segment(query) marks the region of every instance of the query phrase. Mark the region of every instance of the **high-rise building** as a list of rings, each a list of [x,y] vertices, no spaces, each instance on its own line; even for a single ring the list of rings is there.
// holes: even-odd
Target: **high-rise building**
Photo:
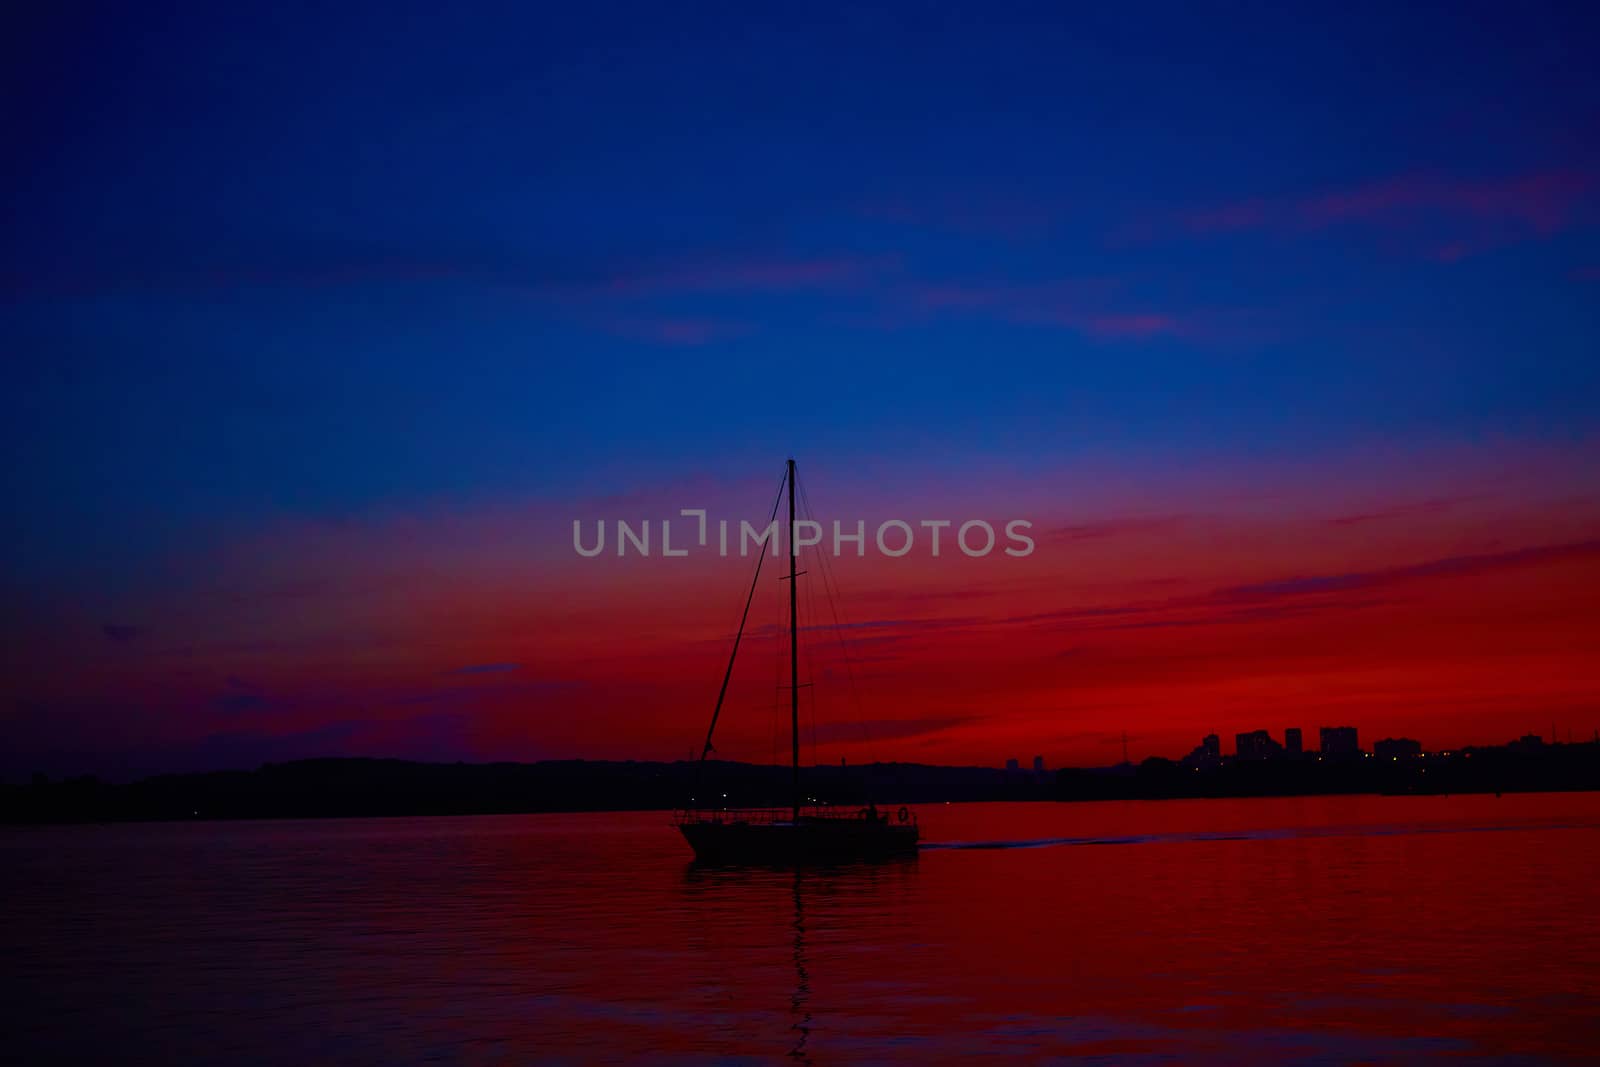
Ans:
[[[1359,745],[1356,728],[1351,726],[1320,727],[1320,748],[1323,755],[1330,756],[1345,756],[1359,754],[1361,750]]]
[[[1185,766],[1194,767],[1215,767],[1220,761],[1220,740],[1217,734],[1208,734],[1202,742],[1187,754],[1182,761]]]
[[[1236,756],[1241,759],[1267,759],[1282,755],[1283,749],[1270,735],[1265,729],[1236,734]]]
[[[1043,775],[1045,772],[1045,763],[1042,755],[1036,755],[1033,760],[1033,768],[1035,775]]]
[[[1285,730],[1284,748],[1287,755],[1300,756],[1303,751],[1303,736],[1300,728],[1290,727]]]
[[[1005,770],[1009,773],[1016,773],[1020,771],[1020,764],[1018,759],[1014,758],[1010,758],[1006,762]]]

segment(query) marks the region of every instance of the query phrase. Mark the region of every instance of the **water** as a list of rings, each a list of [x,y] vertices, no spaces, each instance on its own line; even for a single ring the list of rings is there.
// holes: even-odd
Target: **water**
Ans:
[[[0,831],[8,1015],[0,1057],[27,1062],[566,1062],[949,1061],[980,1054],[1024,1061],[1072,1056],[1141,1063],[1591,1062],[1600,1046],[1600,795],[1555,795],[940,806],[920,810],[928,849],[906,862],[808,872],[699,870],[662,813],[48,828]]]

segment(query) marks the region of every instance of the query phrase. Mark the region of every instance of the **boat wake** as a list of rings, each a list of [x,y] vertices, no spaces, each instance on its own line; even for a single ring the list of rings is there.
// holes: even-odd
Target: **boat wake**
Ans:
[[[1130,845],[1189,842],[1271,840],[1306,838],[1413,835],[1449,833],[1486,833],[1510,831],[1591,829],[1600,828],[1600,824],[1588,822],[1568,822],[1564,823],[1465,825],[1397,825],[1309,827],[1217,832],[1195,831],[1112,836],[1066,837],[980,841],[945,841],[925,842],[919,847],[923,851],[946,850],[993,850],[1108,845]]]

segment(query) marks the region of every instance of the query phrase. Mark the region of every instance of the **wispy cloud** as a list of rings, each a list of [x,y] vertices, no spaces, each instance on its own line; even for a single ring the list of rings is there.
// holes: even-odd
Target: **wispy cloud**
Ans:
[[[1075,323],[1085,332],[1097,337],[1112,338],[1147,338],[1165,334],[1176,335],[1189,335],[1196,332],[1196,323],[1170,314],[1147,312],[1134,314],[1095,314],[1084,316]]]
[[[1578,169],[1553,169],[1493,178],[1467,178],[1425,173],[1402,174],[1298,197],[1272,199],[1252,198],[1193,211],[1180,218],[1181,229],[1198,236],[1264,229],[1289,234],[1321,231],[1346,226],[1410,228],[1425,224],[1455,229],[1459,233],[1432,248],[1430,257],[1451,263],[1489,246],[1531,236],[1548,236],[1593,220],[1595,193],[1600,184],[1595,174]]]
[[[1449,498],[1436,498],[1369,511],[1348,513],[1325,519],[1326,524],[1334,526],[1351,526],[1384,520],[1412,518],[1421,515],[1432,515],[1446,512],[1473,497],[1453,497]]]
[[[1414,564],[1362,571],[1301,575],[1219,588],[1200,595],[1071,608],[1014,617],[1008,623],[1056,629],[1089,630],[1118,630],[1253,623],[1330,612],[1347,612],[1383,605],[1384,591],[1402,584],[1427,580],[1466,577],[1600,556],[1600,539],[1441,558]]]
[[[1317,226],[1378,219],[1414,211],[1438,211],[1489,219],[1513,219],[1541,234],[1551,234],[1568,226],[1595,185],[1594,176],[1574,170],[1555,170],[1487,180],[1465,180],[1417,174],[1399,176],[1325,194],[1300,202],[1295,209],[1302,223]]]
[[[898,268],[897,256],[870,258],[834,257],[812,258],[691,258],[535,286],[533,291],[592,326],[619,337],[649,344],[683,347],[701,346],[741,337],[756,331],[750,322],[725,316],[729,300],[764,296],[875,292],[883,275]],[[718,314],[703,314],[706,299],[717,299]]]
[[[1068,329],[1090,337],[1108,340],[1147,340],[1162,337],[1197,339],[1230,334],[1228,323],[1238,313],[1185,309],[1156,310],[1140,303],[1119,280],[1104,278],[1070,278],[1033,282],[939,283],[908,287],[900,293],[903,305],[924,317],[947,314],[987,317],[1018,325]]]
[[[1600,556],[1600,539],[1556,545],[1536,546],[1499,552],[1447,557],[1416,564],[1365,571],[1301,576],[1238,586],[1218,591],[1212,598],[1218,600],[1251,600],[1341,592],[1357,589],[1371,589],[1419,579],[1475,575],[1512,568]]]

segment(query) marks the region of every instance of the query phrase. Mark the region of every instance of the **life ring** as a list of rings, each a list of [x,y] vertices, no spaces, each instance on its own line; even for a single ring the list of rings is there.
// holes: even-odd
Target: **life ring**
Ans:
[[[897,816],[898,820],[902,825],[910,821],[910,813],[907,807],[903,806],[898,809]]]

